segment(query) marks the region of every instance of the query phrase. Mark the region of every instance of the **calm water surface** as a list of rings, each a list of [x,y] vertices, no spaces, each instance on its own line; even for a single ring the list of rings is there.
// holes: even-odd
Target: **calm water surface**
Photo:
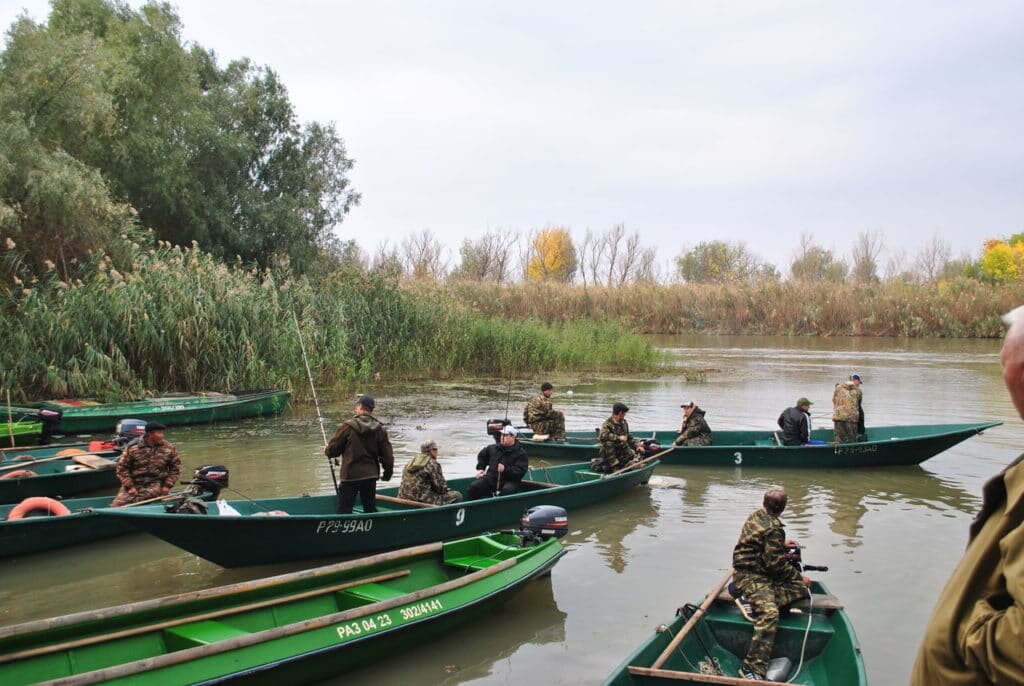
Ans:
[[[681,401],[693,400],[707,410],[711,428],[773,428],[778,413],[804,394],[813,401],[816,426],[829,426],[832,386],[854,370],[863,374],[867,424],[949,423],[997,420],[1007,422],[916,467],[842,471],[660,467],[650,485],[607,503],[570,514],[569,553],[548,579],[538,581],[489,618],[334,682],[368,679],[375,684],[596,684],[680,605],[699,600],[727,568],[740,526],[769,484],[782,483],[790,493],[790,506],[783,518],[790,535],[805,545],[805,562],[830,566],[821,577],[846,604],[859,637],[872,684],[905,684],[922,631],[938,592],[961,554],[983,482],[1024,447],[1024,434],[1001,381],[997,341],[719,337],[656,338],[674,365],[655,378],[555,377],[556,399],[571,429],[590,429],[605,419],[614,401],[627,402],[634,432],[679,425]],[[225,570],[142,534],[84,547],[0,562],[0,625],[223,584],[300,568],[297,564]],[[314,408],[303,406],[275,419],[168,430],[189,468],[214,461],[230,466],[233,497],[262,497],[329,492],[332,488]],[[378,417],[388,422],[399,463],[407,461],[426,437],[439,440],[447,476],[471,475],[477,450],[487,443],[485,419],[506,414],[507,380],[367,388],[378,397]],[[507,414],[518,422],[524,402],[535,393],[539,380],[514,380]],[[351,412],[351,398],[333,398],[324,405],[330,430]],[[688,384],[678,366],[712,368],[704,383]]]

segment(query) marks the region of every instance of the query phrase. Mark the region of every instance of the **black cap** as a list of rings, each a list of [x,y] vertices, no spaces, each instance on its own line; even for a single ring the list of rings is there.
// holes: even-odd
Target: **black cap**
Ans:
[[[549,382],[543,382],[540,387],[541,391],[549,390],[553,389],[553,385]]]
[[[369,395],[363,395],[358,398],[357,403],[361,405],[366,409],[372,412],[375,407],[375,401],[373,397]]]
[[[151,421],[146,424],[145,428],[145,432],[158,431],[166,430],[167,426],[159,422]]]
[[[625,404],[620,402],[617,402],[613,404],[612,410],[613,414],[617,414],[621,412],[628,412],[629,408]]]

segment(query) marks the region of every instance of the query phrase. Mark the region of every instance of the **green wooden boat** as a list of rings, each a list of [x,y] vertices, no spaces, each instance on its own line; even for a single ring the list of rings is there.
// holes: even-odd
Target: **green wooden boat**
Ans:
[[[77,446],[51,446],[15,453],[0,463],[0,504],[18,503],[28,497],[41,496],[56,498],[69,496],[116,487],[118,483],[114,469],[119,451],[115,449],[89,453],[81,443]],[[69,450],[77,453],[73,455],[58,454]]]
[[[397,487],[378,489],[378,513],[366,514],[357,509],[352,515],[338,515],[335,495],[224,501],[238,514],[224,514],[212,506],[206,515],[164,513],[162,508],[150,506],[96,510],[101,517],[129,518],[136,527],[225,568],[358,554],[491,530],[517,522],[524,510],[540,504],[556,505],[571,511],[610,498],[634,486],[647,483],[658,462],[654,460],[639,467],[607,478],[589,470],[589,463],[530,469],[524,480],[525,489],[517,494],[433,507],[396,498]],[[448,480],[449,487],[465,494],[472,477]]]
[[[209,392],[197,394],[177,394],[131,402],[103,403],[85,400],[64,400],[39,402],[29,405],[30,409],[44,409],[61,412],[60,420],[49,429],[51,433],[73,434],[112,431],[119,420],[127,417],[160,422],[170,426],[212,422],[275,414],[282,412],[288,404],[290,392],[279,390],[237,392],[232,394]]]
[[[130,684],[134,686],[175,686],[240,680],[277,685],[321,680],[373,660],[395,654],[411,642],[420,642],[473,618],[486,615],[533,579],[549,572],[565,551],[556,538],[525,546],[516,535],[492,534],[445,543],[434,543],[362,559],[211,589],[0,628],[0,682],[8,686],[27,684]]]
[[[648,686],[678,683],[727,684],[738,686],[754,683],[737,677],[753,632],[753,625],[743,618],[727,593],[715,598],[704,615],[693,606],[685,606],[670,624],[662,626],[606,678],[605,686]],[[781,617],[772,659],[788,658],[788,667],[772,680],[755,683],[776,684],[790,683],[818,686],[865,686],[867,679],[862,654],[850,620],[837,599],[829,594],[825,584],[812,582],[813,608],[809,611],[807,601],[797,604],[804,612]],[[659,665],[658,660],[695,614],[698,618],[678,644]],[[800,656],[806,633],[806,648]]]
[[[868,427],[865,442],[834,445],[832,429],[820,429],[812,431],[812,440],[822,441],[821,445],[781,446],[781,432],[759,431],[714,431],[712,446],[681,446],[661,458],[665,464],[680,465],[780,467],[791,468],[847,468],[910,465],[918,464],[959,443],[992,427],[999,426],[1001,422],[969,424],[917,425]],[[519,434],[520,441],[531,457],[550,459],[587,460],[597,456],[597,439],[594,431],[567,431],[565,442],[533,441],[528,429]],[[635,432],[634,437],[646,439],[652,438],[664,448],[670,447],[677,431]]]
[[[24,416],[20,416],[9,421],[4,420],[0,421],[0,445],[11,446],[32,445],[40,442],[43,431],[43,422]]]

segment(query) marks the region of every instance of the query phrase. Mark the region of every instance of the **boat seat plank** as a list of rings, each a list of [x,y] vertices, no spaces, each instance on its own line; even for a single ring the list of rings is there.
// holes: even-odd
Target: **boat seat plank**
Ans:
[[[163,630],[168,639],[168,647],[173,650],[209,644],[249,634],[248,632],[215,620],[205,620],[172,627]]]
[[[603,474],[588,470],[576,470],[574,473],[577,477],[579,481],[589,481],[595,478],[599,478],[603,476]]]
[[[560,485],[555,483],[523,479],[521,483],[524,487],[528,487],[532,490],[537,490],[560,487]]]
[[[844,609],[844,605],[840,599],[833,595],[829,594],[813,594],[813,609],[831,611]],[[729,603],[733,603],[734,599],[727,591],[723,591],[719,595],[716,600],[720,602]],[[793,604],[791,607],[806,610],[808,607],[808,600],[802,600]]]
[[[397,589],[389,585],[378,583],[368,583],[346,589],[340,593],[358,598],[358,599],[371,602],[379,602],[404,595],[409,591]]]
[[[668,680],[674,680],[694,683],[717,684],[733,686],[745,686],[751,683],[749,680],[733,677],[696,673],[678,671],[666,669],[657,669],[635,666],[629,666],[628,670],[632,675]],[[765,680],[758,682],[767,686],[786,686],[786,682],[769,681]]]

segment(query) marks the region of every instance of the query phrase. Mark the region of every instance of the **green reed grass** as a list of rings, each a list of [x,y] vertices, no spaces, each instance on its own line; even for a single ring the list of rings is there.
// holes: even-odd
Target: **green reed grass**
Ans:
[[[379,378],[390,380],[473,374],[500,374],[563,370],[641,370],[657,364],[657,354],[641,336],[629,334],[617,322],[516,320],[478,313],[450,295],[413,293],[385,279],[356,273],[294,278],[285,264],[263,270],[225,264],[197,249],[162,245],[150,251],[133,247],[133,262],[119,271],[109,258],[98,255],[79,267],[73,283],[62,282],[56,270],[30,275],[21,267],[18,278],[7,271],[0,323],[0,387],[10,389],[21,399],[86,396],[110,400],[135,398],[158,391],[282,387],[304,396],[309,392],[293,311],[298,317],[317,386],[338,387],[355,381]]]

